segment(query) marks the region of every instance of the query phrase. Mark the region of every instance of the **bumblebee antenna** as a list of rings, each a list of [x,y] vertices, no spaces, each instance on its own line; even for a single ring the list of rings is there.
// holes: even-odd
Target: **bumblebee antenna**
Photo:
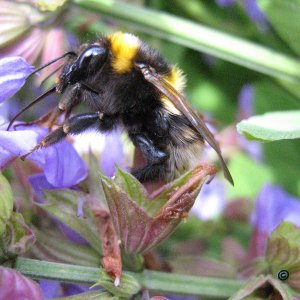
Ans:
[[[52,94],[56,91],[56,85],[49,89],[30,103],[13,117],[13,118],[10,122],[7,128],[7,132],[8,131],[16,119],[23,113],[28,109],[48,96]]]
[[[44,65],[36,69],[28,75],[27,79],[41,70],[52,64],[61,59],[65,57],[70,55],[74,56],[78,56],[77,55],[75,52],[71,51],[70,51],[68,52],[67,52],[62,55],[61,56],[50,61]]]
[[[53,75],[60,69],[63,67],[64,63],[61,64],[54,70],[48,75],[43,79],[40,85],[40,86],[44,85],[45,82]]]

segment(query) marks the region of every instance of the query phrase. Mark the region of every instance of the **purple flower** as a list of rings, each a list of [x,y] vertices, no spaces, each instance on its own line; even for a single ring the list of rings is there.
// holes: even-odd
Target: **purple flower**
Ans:
[[[240,92],[239,97],[239,102],[237,118],[238,121],[248,118],[253,115],[253,106],[254,94],[252,85],[248,84],[247,84],[245,85],[244,85]],[[247,140],[244,136],[240,135],[238,135],[238,142],[241,148],[252,158],[257,161],[262,161],[263,157],[263,154],[261,144],[257,142]]]
[[[216,0],[216,3],[220,6],[224,7],[231,6],[237,1],[235,0]]]
[[[85,292],[91,291],[91,289],[87,286],[80,285],[76,284],[63,284],[64,294],[64,296],[70,296],[79,294]],[[98,289],[98,288],[99,287],[95,288]]]
[[[264,32],[267,28],[267,20],[264,14],[260,9],[258,5],[256,0],[244,0],[243,3],[246,12],[250,19],[255,22],[258,27]],[[215,1],[219,6],[224,7],[229,7],[233,5],[238,1],[236,0],[215,0]]]
[[[87,176],[87,168],[84,162],[80,157],[71,144],[66,141],[61,142],[49,147],[39,149],[28,156],[28,159],[35,162],[42,167],[45,176],[49,184],[57,188],[63,188],[70,187],[77,184]],[[0,152],[4,152],[4,157],[0,157],[0,169],[4,169],[9,161],[16,157],[21,156],[29,152],[42,138],[46,134],[47,129],[36,126],[21,127],[20,125],[19,130],[11,131],[0,130]]]
[[[0,152],[5,153],[5,155],[0,157],[0,168],[1,170],[6,167],[7,163],[17,157],[23,155],[27,153],[38,143],[41,138],[41,132],[38,128],[32,129],[27,129],[15,131],[6,131],[8,123],[3,123],[0,127]],[[40,152],[42,150],[38,150],[36,154]]]
[[[46,300],[48,299],[52,299],[58,297],[59,297],[59,292],[61,283],[60,282],[44,280],[40,280],[40,287],[44,296]]]
[[[253,235],[250,248],[251,248],[252,256],[263,255],[268,237],[275,228],[283,221],[288,221],[293,223],[298,226],[300,226],[300,201],[295,197],[286,193],[280,186],[273,186],[270,184],[265,184],[256,200],[254,210],[251,217],[251,222],[254,228],[254,235]]]
[[[212,219],[221,214],[225,206],[225,193],[224,182],[220,180],[220,179],[216,177],[208,184],[204,185],[196,200],[195,204],[192,208],[192,212],[198,217],[202,220],[208,220]]]
[[[22,299],[27,300],[25,299],[36,300],[43,300],[44,298],[40,289],[37,283],[27,278],[20,273],[12,269],[0,267],[0,299],[13,300]]]
[[[107,176],[113,176],[115,172],[115,166],[117,165],[120,167],[124,166],[124,156],[123,147],[121,139],[121,131],[119,130],[115,130],[105,137],[105,145],[103,150],[101,156],[100,164],[104,174]]]
[[[253,115],[253,86],[250,84],[245,84],[242,88],[239,95],[238,108],[238,120],[240,121],[244,119],[248,118]]]
[[[89,288],[91,287],[75,284],[70,284],[53,281],[44,280],[40,280],[40,287],[44,296],[46,300],[49,299],[49,300],[58,297],[65,296],[63,297],[77,295],[81,293],[100,289],[98,287],[93,289]]]
[[[28,178],[28,180],[32,187],[35,195],[37,197],[37,201],[40,203],[44,202],[43,201],[41,197],[42,197],[44,193],[43,190],[48,190],[55,189],[55,187],[47,181],[47,179],[43,173],[39,173],[39,174],[30,175]]]
[[[0,103],[1,103],[16,93],[24,84],[27,77],[32,71],[33,67],[28,64],[22,57],[7,57],[0,60],[0,87],[1,91],[0,98]]]
[[[256,0],[244,0],[244,6],[247,13],[250,18],[251,19],[257,24],[260,29],[265,30],[266,30],[267,26],[267,20],[264,14],[259,7]]]
[[[30,175],[28,179],[33,189],[34,193],[37,198],[38,203],[42,203],[43,201],[42,197],[44,193],[43,190],[53,190],[58,188],[49,183],[46,177],[43,173],[38,174]],[[54,218],[51,217],[66,237],[75,243],[82,244],[87,244],[86,240],[82,238],[79,234],[63,223]],[[82,207],[83,203],[82,199],[78,199],[78,217],[83,216],[83,212]]]
[[[283,221],[288,221],[293,223],[298,226],[300,226],[300,200],[284,191],[281,187],[277,186],[273,186],[267,183],[262,189],[256,200],[254,211],[251,218],[251,222],[253,226],[266,233],[269,234]]]
[[[88,172],[86,166],[84,162],[70,143],[65,140],[50,147],[43,149],[44,153],[44,161],[43,167],[45,176],[48,182],[54,186],[58,188],[65,188],[77,184],[81,181],[86,178]]]
[[[27,157],[36,162],[43,168],[45,176],[49,184],[59,188],[69,187],[78,183],[84,179],[87,175],[87,170],[86,166],[71,144],[65,140],[50,147],[39,149]],[[0,169],[6,167],[8,163],[17,157],[28,153],[34,148],[47,133],[47,129],[37,126],[19,127],[19,130],[6,131],[7,124],[1,117],[0,124]],[[28,65],[24,59],[19,57],[5,58],[0,60],[0,87],[3,89],[0,97],[0,103],[18,91],[23,85],[28,75],[32,70],[32,67]]]

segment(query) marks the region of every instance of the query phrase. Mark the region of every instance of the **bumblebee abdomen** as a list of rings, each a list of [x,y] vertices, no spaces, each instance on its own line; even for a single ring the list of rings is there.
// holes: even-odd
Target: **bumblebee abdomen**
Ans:
[[[201,154],[203,150],[203,141],[199,140],[192,143],[187,144],[184,146],[176,146],[170,145],[166,148],[169,154],[169,158],[167,162],[167,166],[166,168],[167,172],[165,178],[168,182],[173,180],[177,178],[181,175],[195,167],[200,163]]]

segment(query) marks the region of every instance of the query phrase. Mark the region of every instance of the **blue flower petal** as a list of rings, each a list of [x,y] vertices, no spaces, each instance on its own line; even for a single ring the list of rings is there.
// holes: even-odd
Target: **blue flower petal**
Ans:
[[[56,281],[40,280],[40,287],[45,298],[46,299],[52,299],[59,296],[59,294],[61,283]]]
[[[233,5],[236,1],[237,0],[216,0],[216,3],[220,6],[226,7],[229,6]]]
[[[54,219],[55,222],[59,227],[61,231],[68,239],[77,244],[83,245],[87,245],[88,244],[86,240],[79,234],[71,228],[62,222],[56,219]]]
[[[64,296],[71,296],[79,294],[85,292],[91,291],[91,289],[87,286],[85,286],[77,284],[71,284],[65,283],[64,285],[64,289],[65,291]],[[98,287],[97,288],[98,290]]]
[[[28,180],[30,183],[37,198],[38,202],[43,202],[42,197],[44,193],[43,190],[48,190],[55,189],[55,187],[48,182],[44,174],[42,173],[38,173],[40,174],[35,174],[28,177]]]
[[[45,149],[45,158],[44,173],[48,182],[55,187],[60,188],[70,187],[77,184],[84,179],[85,179],[88,173],[87,168],[84,162],[78,154],[71,144],[66,141],[59,142],[61,143],[56,144],[51,147]]]
[[[1,126],[0,131],[0,170],[6,167],[7,163],[11,161],[16,157],[23,155],[27,153],[39,142],[43,135],[44,130],[45,129],[41,130],[37,127],[29,129],[24,130],[12,131],[6,131],[7,123],[5,126]],[[39,150],[33,155],[35,156],[42,155],[39,153],[43,150]]]
[[[0,170],[4,169],[10,162],[14,159],[12,154],[8,151],[4,149],[0,146]]]
[[[242,120],[248,118],[253,115],[253,109],[254,95],[253,86],[250,84],[245,84],[242,88],[239,95],[238,110],[238,120]]]
[[[113,176],[115,172],[115,166],[117,165],[121,167],[124,166],[124,156],[123,145],[121,139],[121,131],[119,130],[115,130],[105,137],[105,145],[103,150],[101,156],[100,164],[104,174],[107,176]]]
[[[256,200],[255,207],[254,211],[251,217],[251,221],[254,227],[263,232],[269,234],[283,221],[288,221],[293,223],[298,226],[300,226],[300,202],[297,198],[290,195],[284,191],[281,187],[277,186],[273,186],[267,183],[262,189]]]
[[[63,188],[70,187],[77,184],[87,176],[87,167],[72,145],[66,141],[62,141],[62,142],[46,148],[39,149],[28,156],[27,159],[33,161],[41,166],[44,170],[45,176],[49,184],[56,188]],[[20,127],[21,130],[12,131],[0,130],[0,151],[3,155],[0,159],[0,169],[4,168],[9,160],[28,153],[35,147],[46,133],[47,129],[37,126],[31,126],[24,130]]]
[[[204,185],[196,200],[195,204],[192,208],[192,212],[200,219],[204,221],[208,220],[213,219],[220,215],[224,209],[225,205],[225,191],[224,182],[220,180],[220,179],[216,177],[208,185]]]
[[[248,15],[253,21],[258,23],[261,26],[266,26],[267,22],[266,18],[264,14],[257,4],[256,0],[244,0],[244,6],[246,11]]]
[[[7,57],[0,60],[0,88],[1,92],[0,97],[0,103],[1,103],[13,95],[23,86],[28,75],[32,72],[33,68],[26,62],[24,58],[20,57]]]

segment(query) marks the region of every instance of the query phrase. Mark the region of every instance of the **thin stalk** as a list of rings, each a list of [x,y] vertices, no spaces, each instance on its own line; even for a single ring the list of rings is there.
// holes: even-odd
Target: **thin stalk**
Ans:
[[[164,293],[195,295],[216,298],[227,298],[239,290],[245,282],[232,279],[223,279],[217,278],[199,277],[181,274],[167,273],[151,271],[143,271],[145,272],[138,273],[126,272],[138,280],[141,285],[146,288],[153,291]],[[98,268],[87,267],[42,261],[24,258],[19,257],[16,261],[15,269],[27,276],[36,279],[44,279],[65,282],[89,285],[92,285],[99,280],[100,272]]]
[[[223,59],[274,77],[296,82],[300,82],[300,63],[297,59],[271,49],[211,28],[190,21],[173,15],[143,7],[140,7],[114,0],[73,0],[74,4],[83,8],[111,17],[120,21],[126,21],[136,26],[139,31],[147,32],[168,40],[185,46]]]

